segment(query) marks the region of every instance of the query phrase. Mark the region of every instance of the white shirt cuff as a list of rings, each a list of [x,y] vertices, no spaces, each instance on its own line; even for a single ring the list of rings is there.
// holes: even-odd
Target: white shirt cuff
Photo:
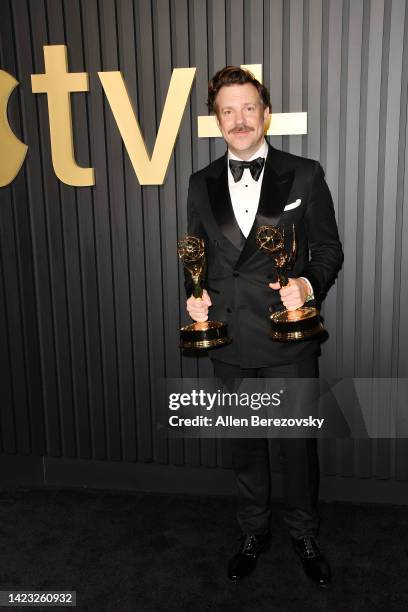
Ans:
[[[299,277],[301,278],[307,283],[309,292],[307,298],[308,299],[314,299],[314,293],[313,288],[309,280],[305,277]]]

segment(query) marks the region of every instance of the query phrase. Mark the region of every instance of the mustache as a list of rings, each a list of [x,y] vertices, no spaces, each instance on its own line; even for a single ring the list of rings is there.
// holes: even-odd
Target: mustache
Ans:
[[[233,128],[228,132],[229,134],[234,133],[239,133],[245,131],[253,131],[254,128],[251,127],[246,125],[247,124],[242,124]]]

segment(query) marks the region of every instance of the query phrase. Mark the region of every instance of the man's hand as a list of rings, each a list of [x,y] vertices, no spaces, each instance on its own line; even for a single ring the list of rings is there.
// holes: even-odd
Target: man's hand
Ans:
[[[186,308],[190,316],[194,321],[199,322],[205,322],[208,318],[208,309],[212,304],[211,300],[206,290],[203,290],[202,298],[196,298],[192,295],[187,299],[186,304]]]
[[[288,311],[292,311],[304,305],[306,299],[309,294],[309,287],[305,280],[301,278],[290,278],[287,286],[281,288],[280,282],[270,283],[269,287],[275,290],[279,290],[282,303]]]

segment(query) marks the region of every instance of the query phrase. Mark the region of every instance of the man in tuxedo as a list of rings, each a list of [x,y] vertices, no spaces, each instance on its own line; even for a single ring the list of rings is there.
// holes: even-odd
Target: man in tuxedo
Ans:
[[[319,339],[315,338],[298,342],[275,342],[270,337],[269,308],[281,303],[291,311],[312,300],[319,306],[341,267],[343,257],[331,196],[319,162],[278,151],[268,144],[264,135],[270,119],[271,106],[269,92],[249,71],[229,65],[215,74],[209,85],[208,105],[216,120],[228,148],[227,153],[190,177],[188,200],[188,233],[204,239],[208,266],[203,298],[195,299],[188,288],[187,310],[193,321],[206,321],[210,312],[211,320],[226,320],[233,342],[211,351],[215,375],[220,380],[250,378],[313,378],[318,376]],[[319,468],[316,439],[280,439],[281,453],[285,463],[284,498],[285,504],[284,519],[306,574],[321,587],[327,587],[331,580],[329,564],[321,553],[316,539],[319,523],[317,508],[319,481]],[[238,487],[238,519],[242,532],[241,546],[229,563],[227,576],[236,581],[254,570],[259,555],[270,544],[270,471],[267,439],[232,439],[232,461]],[[255,237],[257,228],[263,224],[295,226],[297,250],[288,285],[280,288],[271,258],[257,248]]]

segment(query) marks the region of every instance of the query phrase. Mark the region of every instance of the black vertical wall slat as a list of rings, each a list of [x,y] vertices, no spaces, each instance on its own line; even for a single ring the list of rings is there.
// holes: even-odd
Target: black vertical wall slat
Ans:
[[[321,90],[322,70],[322,0],[317,0],[307,5],[307,16],[305,21],[308,25],[308,49],[303,52],[308,52],[307,70],[308,68],[307,89],[307,106],[304,110],[308,112],[308,134],[304,138],[304,154],[314,159],[320,159],[320,132],[321,128],[320,121]]]
[[[200,97],[197,106],[197,114],[208,114],[208,110],[204,104],[207,98],[207,84],[209,76],[224,66],[227,61],[226,44],[226,28],[227,24],[226,9],[226,3],[213,0],[207,4],[207,35],[205,43],[208,62],[208,74],[203,75],[208,78],[201,80],[202,88],[196,92]],[[225,466],[225,458],[223,455],[223,446],[222,442],[217,443],[215,439],[200,440],[201,459],[202,464],[208,467],[214,467],[217,463]],[[210,140],[210,160],[214,159],[225,153],[225,147],[224,142],[220,139]],[[203,378],[212,376],[212,367],[207,360],[199,359],[199,377]]]
[[[75,457],[78,453],[77,444],[78,430],[76,420],[74,401],[73,374],[74,369],[71,340],[73,330],[78,340],[80,336],[80,329],[72,330],[73,323],[70,314],[70,301],[78,305],[77,284],[80,278],[78,272],[78,249],[75,216],[75,191],[57,181],[54,187],[50,201],[50,210],[59,209],[60,252],[56,258],[61,260],[56,271],[56,277],[60,286],[60,297],[55,297],[56,301],[61,299],[61,323],[56,320],[55,329],[63,327],[64,331],[57,340],[57,359],[60,364],[65,363],[63,367],[57,366],[58,370],[62,371],[60,387],[61,408],[60,412],[63,436],[63,455]],[[58,4],[48,1],[46,6],[47,10],[46,14],[49,31],[49,44],[66,44],[63,8],[63,4]],[[56,225],[58,219],[50,217],[50,226]],[[70,64],[70,52],[68,58],[69,71],[74,71]],[[77,139],[75,145],[75,150],[80,149]],[[71,105],[74,94],[70,95]],[[79,93],[75,96],[87,95]],[[42,102],[46,102],[44,94]],[[55,243],[59,238],[55,237]],[[55,310],[59,309],[56,304]],[[57,200],[59,205],[55,206]]]
[[[108,178],[108,189],[112,261],[114,302],[114,314],[112,334],[115,350],[106,355],[108,372],[113,368],[117,373],[115,380],[110,381],[108,403],[111,456],[115,459],[120,459],[127,449],[123,448],[125,427],[123,418],[124,410],[133,409],[131,344],[130,312],[129,305],[128,269],[126,243],[126,232],[122,141],[109,106],[105,104],[105,114]],[[116,3],[111,0],[100,2],[100,15],[103,65],[105,70],[119,70],[118,53]]]
[[[403,358],[403,353],[401,349],[404,344],[404,338],[408,338],[408,329],[404,309],[408,287],[408,249],[402,247],[407,244],[408,210],[408,200],[407,196],[408,190],[408,153],[407,149],[408,109],[408,12],[406,9],[405,13],[403,57],[401,86],[399,148],[398,181],[398,205],[396,225],[398,229],[396,241],[400,257],[396,264],[395,274],[399,281],[399,292],[400,298],[396,303],[396,311],[395,315],[398,323],[394,331],[395,356],[392,371],[402,377],[407,376],[408,370],[407,360]],[[396,445],[396,478],[402,480],[408,480],[408,440],[397,440]]]
[[[178,279],[178,259],[176,250],[177,238],[177,210],[174,157],[172,155],[165,183],[159,189],[159,204],[161,237],[160,235],[163,279],[167,278]],[[155,71],[157,87],[156,91],[157,111],[157,126],[159,126],[171,76],[174,59],[172,55],[171,38],[171,26],[170,3],[166,0],[157,0],[156,8],[155,33],[157,37],[157,55],[155,59]],[[176,377],[180,372],[180,352],[178,348],[178,327],[177,323],[180,309],[178,301],[179,291],[178,283],[163,283],[162,290],[162,299],[164,334],[164,344],[162,348],[164,360],[165,376]],[[169,440],[169,462],[181,466],[184,462],[183,439]],[[167,408],[165,402],[160,399],[157,408],[160,413],[161,421],[165,420]]]
[[[398,229],[397,222],[398,200],[397,196],[398,182],[399,134],[401,95],[401,80],[404,42],[404,21],[406,6],[405,0],[395,0],[392,4],[390,24],[387,84],[387,101],[386,112],[384,170],[383,200],[384,208],[382,228],[381,279],[381,320],[387,312],[393,314],[387,318],[387,324],[382,324],[380,336],[381,352],[381,371],[387,369],[390,375],[396,375],[392,370],[392,366],[395,361],[395,353],[393,328],[395,319],[394,304],[394,290],[399,293],[399,283],[395,276],[395,262],[400,260],[400,254],[397,249],[397,239]],[[390,268],[389,264],[390,260],[394,265]]]
[[[259,63],[258,58],[264,56],[264,45],[263,34],[264,30],[263,23],[263,10],[264,0],[250,0],[246,3],[249,7],[249,21],[247,29],[249,36],[247,54],[248,54],[247,59],[248,63]]]
[[[25,373],[24,360],[24,348],[22,330],[22,317],[19,287],[19,258],[17,237],[15,231],[15,218],[14,197],[9,202],[3,206],[0,225],[3,230],[7,227],[11,228],[11,232],[0,231],[0,239],[2,243],[3,275],[3,281],[6,309],[6,318],[8,334],[8,354],[10,361],[12,391],[13,393],[14,415],[15,424],[20,424],[15,428],[16,445],[19,453],[27,455],[30,451],[30,434],[28,408],[28,399],[26,391],[26,376],[19,373]]]
[[[142,320],[146,327],[144,332],[138,332],[141,342],[142,351],[136,350],[139,345],[135,345],[136,361],[136,366],[143,382],[144,393],[140,400],[147,399],[139,406],[138,419],[138,428],[143,434],[143,442],[146,446],[145,461],[152,461],[154,456],[154,438],[151,424],[152,420],[152,403],[150,369],[150,353],[149,340],[151,320],[147,278],[148,274],[148,263],[146,246],[149,238],[145,232],[146,222],[146,208],[144,188],[139,187],[139,223],[138,236],[143,236],[142,240],[136,244],[138,258],[134,263],[135,271],[142,266],[143,270],[143,281],[142,290],[144,307]],[[146,142],[148,143],[146,131],[146,122],[142,122],[143,96],[144,86],[142,68],[142,39],[141,32],[143,25],[138,6],[134,6],[134,19],[136,54],[135,60],[136,64],[137,86],[138,95],[136,111],[143,133]],[[140,287],[135,294],[135,303],[140,303]],[[136,330],[140,329],[139,320],[136,320]],[[134,181],[134,172],[132,169],[132,176],[131,180]]]
[[[361,70],[360,79],[360,101],[359,112],[360,116],[359,129],[358,181],[357,194],[357,212],[356,233],[358,237],[362,236],[364,225],[364,208],[360,203],[364,202],[365,196],[365,183],[367,140],[367,130],[372,129],[365,119],[368,100],[368,71],[369,61],[370,11],[371,7],[369,0],[364,0],[363,7],[362,42]],[[365,366],[361,363],[360,352],[362,337],[362,322],[366,314],[361,307],[363,290],[363,241],[359,239],[356,246],[356,279],[355,302],[356,306],[355,333],[353,348],[355,368],[355,374],[360,377]],[[372,447],[371,440],[357,440],[356,471],[359,476],[368,478],[371,474],[371,451]]]
[[[30,449],[32,453],[41,454],[45,452],[45,443],[43,401],[39,352],[37,316],[34,281],[33,250],[30,220],[30,205],[29,200],[26,169],[20,172],[11,186],[15,221],[15,229],[18,255],[20,295],[21,299],[23,337],[25,356],[24,364],[26,377],[29,423]],[[18,86],[15,100],[19,102],[9,109],[9,118],[14,131],[26,143],[26,136],[22,120],[22,92]],[[16,57],[16,39],[14,35],[13,40],[13,47],[14,57]],[[20,69],[16,66],[17,74]],[[1,5],[6,6],[7,2]]]
[[[209,69],[211,59],[208,41],[209,29],[207,9],[206,5],[195,0],[193,6],[192,14],[193,20],[193,29],[197,34],[192,40],[194,44],[193,49],[192,58],[194,65],[198,64],[201,57],[203,64],[203,69],[197,72],[196,77],[195,84],[193,112],[197,115],[207,115],[207,109],[205,104],[207,93],[207,85],[210,72]],[[193,171],[209,163],[213,145],[210,140],[204,139],[194,138],[197,129],[193,128]],[[213,448],[205,441],[201,441],[202,460],[205,465],[214,461],[214,455]],[[199,377],[206,377],[208,370],[206,367],[206,360],[200,357],[197,361]],[[206,27],[201,27],[203,23]]]
[[[185,118],[181,126],[174,158],[175,172],[175,194],[176,202],[187,202],[188,178],[192,171],[192,138],[190,126],[195,117],[191,110],[191,96],[186,107]],[[189,37],[184,34],[189,31],[189,4],[188,0],[179,1],[173,0],[171,4],[171,34],[173,62],[174,67],[189,67],[192,63],[190,59]],[[181,315],[177,312],[170,323],[173,327],[173,333],[178,334],[178,327],[187,320],[184,308],[186,298],[184,286],[184,276],[181,266],[177,260],[175,274],[178,278],[178,299]],[[184,444],[185,461],[188,466],[200,466],[200,442],[196,439],[185,439]],[[187,213],[186,206],[179,206],[174,210],[177,217],[177,234],[180,239],[187,233]],[[180,372],[187,376],[192,373],[196,374],[196,360],[181,356],[181,368]],[[176,245],[172,244],[171,259],[176,257]],[[177,347],[178,341],[177,335],[174,341],[174,347]],[[213,451],[212,452],[213,464],[215,460]]]
[[[126,253],[126,270],[128,277],[125,283],[128,294],[130,318],[123,330],[129,335],[123,349],[127,352],[126,362],[122,361],[123,366],[122,401],[123,405],[122,414],[122,421],[125,445],[123,455],[128,460],[137,460],[136,409],[139,395],[132,381],[139,375],[135,369],[134,357],[135,351],[135,338],[139,325],[131,314],[139,300],[134,298],[133,279],[135,270],[143,269],[143,257],[137,259],[135,264],[133,257],[135,255],[134,220],[135,208],[140,211],[140,189],[135,188],[134,183],[131,179],[131,169],[129,159],[126,152],[124,152],[123,169],[124,218],[123,222],[125,235],[123,248]],[[136,108],[137,104],[136,71],[134,52],[134,30],[133,7],[131,2],[122,2],[117,5],[118,66],[123,72],[127,87]],[[145,334],[143,330],[142,343],[146,345]],[[136,241],[144,242],[141,235]],[[133,204],[134,200],[139,203],[136,208]]]
[[[309,21],[310,17],[310,0],[304,0],[303,5],[303,21],[302,44],[301,62],[302,64],[302,100],[301,109],[308,109],[309,103],[308,105],[309,82],[310,78],[309,71],[309,56],[310,42],[309,37],[310,25]],[[301,137],[301,152],[302,156],[308,156],[308,138],[306,134]]]
[[[209,66],[210,74],[212,74],[221,68],[226,65],[226,31],[225,2],[221,2],[216,0],[211,0],[208,4],[208,26],[207,49],[209,61]],[[211,158],[214,159],[225,153],[225,143],[220,139],[212,139],[210,144]],[[202,99],[206,100],[206,96]]]
[[[24,350],[22,310],[20,292],[21,262],[21,253],[18,248],[19,238],[18,229],[16,225],[16,217],[17,213],[14,201],[16,195],[9,186],[1,199],[0,224],[1,257],[2,261],[2,280],[4,296],[4,309],[6,332],[4,339],[4,357],[10,363],[5,369],[6,378],[5,391],[5,413],[4,422],[7,433],[11,434],[11,446],[16,448],[17,452],[24,454],[30,453],[30,438],[27,389],[24,362]],[[2,56],[12,72],[17,69],[14,51],[13,31],[9,31],[2,43]],[[16,113],[10,113],[10,119],[15,125],[16,121]],[[12,17],[7,9],[4,18]],[[14,93],[14,109],[16,109],[16,97]]]
[[[1,300],[0,321],[0,336],[1,342],[0,363],[2,375],[1,378],[1,402],[0,427],[1,433],[2,451],[8,453],[16,453],[17,449],[16,440],[14,416],[14,402],[12,382],[10,352],[9,346],[10,342],[6,304],[6,293],[3,269],[4,255],[0,247],[0,285],[2,301]],[[3,207],[3,199],[0,194],[0,203]],[[1,222],[3,224],[3,216],[0,216]],[[4,191],[4,196],[6,195],[6,191]]]
[[[283,0],[281,0],[269,4],[269,22],[264,24],[268,34],[265,35],[266,46],[265,47],[265,53],[266,57],[263,66],[263,77],[265,84],[269,87],[271,98],[272,112],[282,112],[283,102]],[[276,147],[282,149],[282,136],[275,136],[270,138],[271,144]],[[268,71],[268,62],[270,62],[270,66]]]
[[[290,0],[289,5],[289,67],[289,73],[288,77],[289,83],[289,93],[288,106],[287,110],[295,112],[302,110],[303,72],[302,52],[303,42],[303,27],[304,19],[303,0]],[[294,154],[300,155],[302,151],[302,136],[297,135],[293,135],[289,137],[289,151]],[[295,31],[300,35],[293,35]]]
[[[71,359],[68,329],[67,294],[65,281],[64,240],[64,230],[62,217],[60,184],[54,172],[51,161],[47,98],[45,94],[38,94],[39,122],[42,161],[45,185],[43,202],[46,222],[46,246],[48,259],[51,317],[49,321],[55,364],[57,402],[49,408],[57,425],[57,412],[61,438],[61,446],[59,454],[75,457],[76,451],[75,428],[74,421],[71,370],[70,363]],[[43,15],[43,27],[47,34],[48,43],[59,44],[64,41],[61,4],[46,3]],[[45,71],[42,45],[33,37],[34,48],[37,55],[36,72],[41,74]],[[54,435],[52,428],[49,434]]]
[[[95,424],[99,427],[104,423],[106,448],[105,453],[111,457],[112,444],[114,456],[118,456],[117,442],[115,440],[115,430],[116,418],[112,428],[112,404],[117,405],[117,376],[115,355],[116,351],[116,340],[114,332],[114,298],[111,241],[110,215],[108,193],[108,170],[105,150],[106,146],[106,114],[110,112],[102,93],[96,70],[100,70],[103,66],[101,36],[97,39],[90,41],[89,49],[91,60],[90,74],[91,80],[92,121],[97,123],[99,129],[92,131],[92,158],[95,162],[99,184],[102,188],[94,192],[94,206],[98,275],[98,302],[100,322],[102,375],[103,379],[103,415],[97,414]],[[101,28],[99,8],[97,2],[93,2],[87,13],[87,29],[96,23]],[[99,436],[99,429],[95,433],[95,437]]]
[[[320,139],[320,155],[319,159],[326,173],[326,179],[331,187],[335,209],[338,205],[337,195],[338,183],[336,179],[338,172],[339,138],[339,83],[341,71],[341,60],[340,45],[342,30],[342,20],[335,21],[335,11],[338,20],[339,3],[329,2],[323,2],[321,16],[322,22],[321,59]],[[323,306],[322,312],[325,319],[325,324],[330,330],[329,346],[323,348],[324,358],[320,362],[320,371],[322,375],[326,375],[328,371],[337,372],[336,354],[334,349],[336,332],[336,295],[330,292]],[[338,465],[338,454],[337,449],[341,445],[341,441],[334,443],[330,440],[322,440],[320,444],[322,470],[327,474],[334,474],[342,468]],[[342,275],[338,282],[342,282]]]
[[[405,4],[405,12],[403,24],[402,41],[402,50],[400,80],[401,88],[398,106],[399,117],[398,134],[398,156],[396,190],[395,235],[395,250],[394,267],[395,293],[400,295],[403,283],[401,263],[403,256],[402,250],[403,238],[402,230],[403,226],[404,210],[404,191],[405,159],[407,116],[408,84],[408,11]],[[395,324],[392,330],[392,356],[391,371],[393,376],[398,376],[398,358],[400,350],[399,341],[399,334],[401,322],[401,301],[395,300],[393,305],[394,311],[394,318]],[[398,78],[396,73],[395,78]]]
[[[404,38],[404,21],[406,9],[406,4],[403,0],[393,1],[390,22],[390,40],[389,61],[387,85],[387,104],[384,179],[384,205],[381,286],[381,321],[386,312],[393,313],[385,325],[381,325],[380,335],[382,359],[381,370],[387,370],[391,376],[397,373],[391,368],[396,361],[395,333],[393,333],[394,321],[399,319],[394,307],[394,291],[399,294],[399,280],[395,276],[397,270],[396,263],[401,259],[398,250],[398,228],[397,224],[398,202],[398,170],[399,164],[394,162],[399,156],[399,122],[395,121],[395,116],[400,120],[399,114],[401,102],[401,78],[403,58]],[[395,443],[392,441],[383,448],[387,463],[384,471],[384,460],[379,456],[379,462],[382,467],[381,472],[382,477],[389,478],[394,471]],[[392,410],[392,398],[388,397],[383,407],[387,410]],[[389,263],[392,259],[395,265],[390,269]]]
[[[43,3],[38,3],[35,11],[31,11],[31,5],[19,0],[11,4],[13,15],[13,25],[16,36],[16,51],[19,68],[18,78],[23,99],[22,112],[23,123],[25,127],[26,142],[30,144],[24,170],[27,176],[28,192],[30,204],[30,218],[33,247],[34,279],[37,307],[41,378],[44,400],[43,404],[47,450],[50,455],[58,457],[61,453],[61,441],[60,418],[58,410],[57,373],[55,362],[54,337],[52,325],[52,304],[50,288],[49,257],[46,237],[47,227],[44,205],[44,176],[45,170],[42,155],[41,130],[38,120],[39,114],[38,99],[32,95],[30,77],[32,73],[40,72],[40,61],[37,55],[37,45],[33,44],[36,36],[47,44]],[[41,67],[43,70],[43,60],[41,56]],[[44,129],[48,129],[48,123],[45,123]],[[32,29],[37,33],[33,37]],[[20,45],[18,41],[25,41]]]
[[[109,194],[110,186],[109,160],[107,156],[107,146],[110,134],[115,139],[110,108],[105,98],[100,94],[99,99],[99,105],[100,118],[103,122],[104,138],[100,144],[101,148],[95,163],[100,169],[100,179],[103,184],[102,190],[96,194],[96,204],[95,208],[98,227],[99,250],[98,257],[101,263],[99,270],[99,301],[101,312],[102,357],[103,362],[104,398],[107,456],[112,459],[119,459],[120,453],[118,399],[117,340],[115,330],[115,295],[113,251],[114,247],[114,242]],[[106,36],[110,29],[106,14],[110,4],[104,3],[94,3],[92,8],[93,22],[98,24],[100,34],[99,43],[99,67],[103,70],[114,70],[118,68],[115,51],[112,59],[106,49]],[[93,90],[100,90],[100,84],[96,76],[93,82]],[[96,163],[99,156],[103,158],[100,164]],[[111,36],[115,36],[115,29],[112,28]],[[111,24],[115,25],[114,18]]]
[[[194,0],[191,4],[191,27],[194,35],[190,37],[192,48],[191,60],[194,62],[193,66],[200,66],[200,70],[197,70],[193,92],[193,110],[195,115],[203,115],[207,114],[207,109],[205,103],[207,96],[207,86],[210,73],[209,60],[209,53],[207,39],[208,21],[206,4],[198,0]],[[210,141],[206,139],[201,139],[197,138],[197,129],[195,121],[193,121],[192,131],[193,141],[193,171],[203,167],[209,163],[210,159]]]
[[[129,423],[129,447],[132,434],[136,443],[133,450],[139,461],[146,461],[152,458],[152,441],[150,417],[150,399],[147,322],[147,306],[145,297],[146,285],[145,260],[145,241],[143,227],[142,189],[134,177],[134,171],[127,154],[124,155],[125,173],[126,207],[128,230],[129,285],[132,317],[133,365],[135,406],[131,413],[134,419],[134,423]],[[139,96],[137,77],[138,60],[135,51],[138,42],[134,3],[129,0],[118,5],[119,58],[137,117],[139,110],[138,100]]]
[[[307,109],[308,105],[309,73],[309,32],[310,0],[302,0],[302,17],[301,21],[297,27],[301,30],[301,35],[297,47],[298,61],[298,73],[300,81],[299,86],[299,93],[296,102],[295,111]],[[307,156],[307,141],[308,139],[306,135],[296,137],[299,142],[298,147],[299,155]]]
[[[84,269],[84,293],[86,313],[85,321],[87,344],[87,366],[89,377],[90,431],[93,456],[97,459],[106,458],[107,449],[106,432],[106,401],[104,367],[104,335],[102,331],[106,325],[112,297],[110,262],[109,253],[105,246],[110,241],[103,236],[110,235],[105,231],[107,226],[105,213],[106,203],[106,164],[104,152],[105,142],[103,115],[103,98],[97,73],[101,66],[99,37],[85,35],[98,25],[98,9],[96,0],[81,4],[85,67],[89,75],[90,94],[86,97],[89,123],[93,127],[89,129],[90,159],[95,170],[95,179],[99,188],[90,190],[89,228],[92,238],[90,242],[86,241],[83,233],[81,240],[83,244],[82,251],[88,255],[89,263]],[[102,296],[106,285],[106,295]]]
[[[288,0],[136,0],[8,0],[0,3],[0,66],[21,82],[10,100],[8,112],[12,128],[29,146],[26,162],[12,185],[0,189],[0,299],[1,379],[0,450],[5,453],[28,454],[194,466],[230,466],[230,454],[218,440],[166,440],[157,430],[156,421],[165,414],[160,378],[164,376],[212,376],[210,359],[181,356],[178,347],[178,327],[187,320],[181,267],[176,256],[176,239],[186,232],[186,201],[189,175],[225,151],[223,141],[197,138],[197,116],[206,114],[207,81],[214,71],[227,63],[262,63],[264,81],[270,88],[274,112],[308,111],[308,135],[270,138],[272,145],[322,161],[332,193],[345,250],[344,268],[324,305],[324,316],[331,335],[323,347],[321,371],[324,376],[408,376],[407,323],[403,314],[408,295],[408,225],[407,86],[408,76],[407,9],[405,0]],[[196,76],[164,185],[140,187],[96,72],[121,69],[148,149],[152,153],[173,68],[197,66]],[[46,94],[32,94],[30,74],[44,72],[43,44],[67,44],[70,71],[88,72],[90,92],[71,94],[75,154],[78,165],[95,168],[96,186],[75,189],[59,182],[52,168]],[[321,442],[321,470],[326,474],[408,481],[406,441]],[[394,400],[376,395],[372,404],[386,418]]]
[[[156,383],[165,373],[164,355],[163,302],[162,288],[163,280],[161,241],[161,233],[166,230],[161,227],[159,193],[159,188],[154,186],[146,186],[142,188],[143,194],[144,226],[145,235],[152,237],[146,243],[146,297],[148,308],[148,326],[149,332],[148,345],[152,419],[153,423],[157,421],[157,413],[162,407],[161,387]],[[140,120],[142,132],[149,152],[153,151],[155,141],[162,109],[156,93],[157,57],[155,50],[157,43],[157,3],[140,3],[137,14],[138,34],[140,38],[140,69],[138,73],[140,97]],[[156,430],[152,430],[154,458],[160,463],[168,463],[168,443]]]
[[[282,7],[282,22],[281,24],[282,34],[282,112],[288,112],[289,108],[290,75],[290,6],[291,8],[290,2],[283,2]],[[282,138],[282,149],[287,152],[289,148],[289,136],[284,135]]]
[[[230,0],[227,4],[229,17],[228,21],[230,24],[230,49],[227,49],[227,59],[233,66],[242,63],[242,59],[244,56],[244,35],[243,37],[244,29],[244,0]],[[228,53],[229,51],[230,59],[228,59]]]
[[[373,349],[374,353],[374,375],[378,375],[384,365],[389,375],[387,347],[381,345],[384,337],[382,327],[378,324],[381,318],[383,269],[382,268],[382,251],[385,247],[383,229],[387,194],[384,192],[385,182],[387,112],[388,100],[388,87],[392,6],[390,2],[385,2],[384,9],[384,26],[383,30],[380,99],[379,152],[377,182],[377,196],[376,227],[377,239],[379,247],[376,251],[375,262],[376,278],[380,282],[376,282],[374,293],[374,325],[378,332],[374,337]],[[375,450],[375,473],[378,478],[387,478],[390,470],[390,450],[388,440],[376,440],[374,444]],[[389,320],[383,323],[389,333]],[[386,398],[380,397],[375,400],[386,402]]]
[[[343,276],[350,284],[355,283],[354,271],[355,267],[355,238],[353,228],[355,227],[356,203],[354,197],[356,187],[354,174],[355,160],[353,156],[357,154],[359,148],[355,146],[355,134],[357,133],[358,115],[350,112],[352,108],[356,108],[349,86],[360,57],[358,42],[353,36],[355,30],[357,37],[360,30],[357,10],[359,2],[352,3],[357,15],[351,17],[350,10],[350,2],[346,0],[342,10],[340,93],[340,110],[339,157],[338,180],[338,222],[340,234],[344,235],[345,223],[349,225],[348,232],[349,242],[345,252],[345,259],[343,265]],[[345,350],[350,355],[348,340],[354,333],[354,302],[348,298],[344,299],[344,283],[338,285],[337,296],[337,303],[338,311],[344,315],[337,325],[338,333],[336,351],[339,368],[343,376],[352,376],[354,369],[353,357],[343,360]],[[352,476],[354,472],[354,465],[355,461],[354,450],[355,445],[354,440],[345,440],[341,442],[341,474],[345,476]],[[344,332],[341,328],[343,319],[349,322]]]
[[[343,118],[340,113],[340,88],[342,65],[342,58],[341,47],[343,30],[342,9],[342,3],[331,1],[328,5],[329,12],[327,20],[328,45],[327,70],[327,112],[326,121],[322,126],[321,136],[326,144],[327,160],[322,160],[326,174],[326,178],[330,186],[334,202],[334,206],[339,224],[341,224],[342,215],[339,209],[339,162],[340,150],[339,146],[340,134],[344,128],[344,124],[340,125]],[[337,291],[330,291],[324,303],[323,311],[325,319],[325,323],[331,331],[329,340],[324,347],[324,358],[322,362],[323,373],[330,371],[336,371],[340,373],[337,361],[337,326],[341,316],[337,308]],[[344,281],[344,275],[339,278],[339,285]]]
[[[349,259],[347,274],[342,273],[347,278],[348,286],[343,285],[342,295],[343,323],[341,334],[344,338],[341,349],[342,353],[342,370],[345,375],[352,376],[354,372],[358,372],[359,365],[356,339],[359,333],[360,293],[359,271],[360,251],[361,205],[363,201],[364,167],[360,162],[365,146],[365,132],[364,111],[367,99],[367,79],[366,71],[368,58],[367,49],[367,30],[365,26],[367,15],[366,4],[362,0],[358,3],[349,3],[349,33],[347,108],[346,112],[347,126],[346,183],[343,218],[344,222],[344,233],[350,235],[350,248],[352,255]],[[354,453],[350,449],[349,453],[355,464],[362,458],[364,445],[368,446],[365,441],[360,445],[358,439],[354,445]],[[353,300],[349,300],[350,288],[353,284],[357,289]],[[348,466],[348,472],[355,473],[356,467],[349,461]],[[369,466],[362,470],[360,465],[357,469],[361,475]],[[355,87],[356,81],[361,83],[360,89]],[[358,141],[355,145],[358,133]]]
[[[366,151],[372,151],[365,157],[364,184],[364,205],[362,231],[362,246],[361,261],[362,265],[361,280],[361,302],[363,306],[359,329],[361,336],[357,337],[360,363],[359,370],[359,376],[373,376],[374,355],[373,351],[374,341],[375,272],[377,184],[379,145],[380,98],[383,30],[384,26],[384,2],[379,0],[370,3],[367,17],[369,25],[368,51],[369,57],[367,80],[367,102],[365,110],[366,122]],[[368,477],[373,474],[375,445],[371,442],[363,441],[360,447],[359,473]],[[366,240],[368,236],[372,236],[372,240]]]
[[[72,372],[73,395],[78,457],[88,458],[92,456],[88,391],[89,374],[86,357],[85,302],[84,295],[89,291],[95,291],[94,277],[95,273],[94,242],[92,219],[92,202],[90,188],[73,189],[61,184],[61,195],[66,241],[67,292]],[[70,70],[74,72],[85,72],[83,46],[74,44],[76,40],[82,40],[80,2],[76,0],[73,2],[65,1],[63,7],[66,42],[69,50]],[[87,118],[87,93],[76,93],[71,96],[75,153],[78,166],[91,167],[88,137],[89,125]],[[82,244],[85,248],[81,249],[81,234],[83,238]],[[93,313],[87,315],[94,317]]]

